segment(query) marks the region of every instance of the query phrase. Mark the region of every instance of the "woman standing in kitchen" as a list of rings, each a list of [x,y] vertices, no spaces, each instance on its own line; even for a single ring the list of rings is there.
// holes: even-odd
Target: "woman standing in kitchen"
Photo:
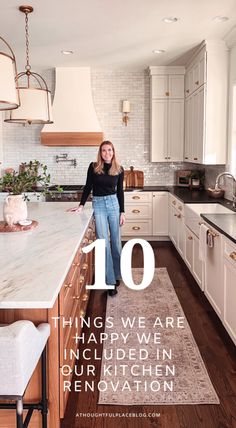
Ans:
[[[113,145],[110,141],[103,141],[98,149],[97,162],[90,163],[87,174],[87,178],[79,207],[70,209],[72,211],[81,212],[91,191],[93,191],[93,199],[92,201],[94,212],[96,231],[96,235],[98,239],[105,239],[106,247],[106,283],[109,285],[115,285],[114,289],[107,291],[110,296],[117,294],[117,286],[119,285],[121,276],[120,269],[121,241],[120,232],[120,227],[125,223],[124,204],[124,194],[123,187],[124,171],[122,167],[118,162],[116,158],[115,149]]]

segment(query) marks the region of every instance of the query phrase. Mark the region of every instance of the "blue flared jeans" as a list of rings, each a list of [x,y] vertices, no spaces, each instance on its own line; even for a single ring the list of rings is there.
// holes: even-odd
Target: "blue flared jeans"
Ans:
[[[121,279],[120,266],[121,245],[120,228],[120,213],[118,200],[116,195],[110,195],[106,196],[94,196],[92,201],[94,212],[96,232],[96,237],[99,239],[105,239],[106,249],[106,283],[109,285],[115,284],[117,279]]]

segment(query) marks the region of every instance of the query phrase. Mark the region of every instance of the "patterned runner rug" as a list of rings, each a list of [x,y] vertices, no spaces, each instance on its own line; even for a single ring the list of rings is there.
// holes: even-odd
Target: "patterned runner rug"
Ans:
[[[210,379],[194,338],[168,274],[166,268],[157,268],[151,285],[143,291],[134,291],[121,284],[118,291],[118,295],[112,298],[108,297],[107,301],[106,320],[110,317],[105,330],[108,335],[115,334],[112,340],[104,342],[100,382],[99,383],[99,404],[136,405],[148,405],[219,404],[219,400]],[[142,279],[142,268],[133,270],[134,282],[138,284]]]

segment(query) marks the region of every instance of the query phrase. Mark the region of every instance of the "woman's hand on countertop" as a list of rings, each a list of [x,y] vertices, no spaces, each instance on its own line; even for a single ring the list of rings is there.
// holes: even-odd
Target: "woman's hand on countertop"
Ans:
[[[81,206],[74,207],[67,210],[67,212],[76,212],[80,213],[83,209],[83,205],[79,205]]]
[[[120,213],[120,226],[124,225],[125,221],[125,213]]]

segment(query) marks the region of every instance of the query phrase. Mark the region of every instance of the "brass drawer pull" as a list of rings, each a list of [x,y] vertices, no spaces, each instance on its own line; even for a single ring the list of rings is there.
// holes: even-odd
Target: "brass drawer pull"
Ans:
[[[80,277],[80,283],[83,283],[85,279],[85,278],[82,274]]]
[[[82,268],[82,269],[86,270],[88,267],[88,263],[83,263]]]
[[[198,158],[196,157],[194,157],[194,160],[198,160]]]
[[[182,210],[182,206],[178,206],[178,208],[181,212]]]
[[[188,89],[187,88],[186,93],[189,93],[191,91]]]
[[[165,91],[165,95],[168,96],[171,94],[167,91],[166,93]]]
[[[178,213],[177,218],[181,218],[181,214],[179,214]]]
[[[83,302],[88,301],[89,296],[87,293],[82,296],[82,300]]]
[[[63,375],[68,375],[72,372],[71,371],[70,367],[63,367]]]
[[[132,210],[132,213],[140,213],[140,210],[136,209]]]
[[[188,159],[188,157],[185,157],[185,159]]]
[[[194,238],[192,236],[188,236],[188,239],[191,240]]]
[[[229,256],[232,260],[236,261],[236,252],[232,252],[232,254],[231,252]]]
[[[77,296],[73,296],[73,299],[78,300],[80,299],[80,295],[75,295]]]
[[[85,315],[85,310],[81,309],[80,312],[80,316],[84,317]]]
[[[136,200],[141,198],[138,196],[133,196],[132,199],[136,199]]]
[[[176,205],[176,201],[174,199],[172,202],[173,205]]]
[[[174,216],[178,217],[178,216],[175,212]]]
[[[199,81],[198,80],[194,83],[197,85],[199,85]]]
[[[133,230],[140,230],[140,227],[136,226],[132,227]]]
[[[67,283],[69,284],[64,284],[64,287],[67,288],[72,288],[72,283]]]

